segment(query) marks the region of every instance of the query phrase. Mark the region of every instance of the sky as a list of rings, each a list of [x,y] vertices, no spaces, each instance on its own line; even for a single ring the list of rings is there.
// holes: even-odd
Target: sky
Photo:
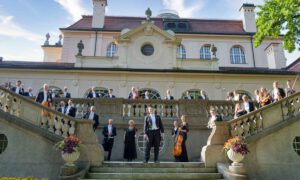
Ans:
[[[0,56],[7,60],[38,61],[43,61],[43,53],[41,47],[45,40],[45,34],[49,32],[51,36],[50,40],[50,44],[54,44],[58,41],[58,37],[60,33],[59,28],[63,28],[72,24],[81,18],[81,15],[92,15],[92,0],[0,0]],[[160,10],[167,9],[172,9],[177,11],[181,17],[213,19],[241,19],[241,13],[238,11],[241,5],[245,2],[257,4],[263,4],[263,0],[108,0],[107,15],[136,16],[145,16],[145,10],[150,6],[153,16],[156,16]],[[300,57],[300,51],[296,51],[290,54],[285,52],[287,59],[287,65]]]

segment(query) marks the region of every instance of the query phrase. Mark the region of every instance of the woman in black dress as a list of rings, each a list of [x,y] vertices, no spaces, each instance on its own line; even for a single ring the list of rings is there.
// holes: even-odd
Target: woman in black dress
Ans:
[[[186,117],[187,116],[183,115],[181,117],[181,124],[179,128],[179,135],[182,135],[183,137],[183,141],[181,145],[182,149],[182,152],[180,156],[175,157],[177,162],[188,162],[188,156],[186,146],[187,134],[189,131],[188,123],[187,122]]]
[[[124,143],[124,153],[123,157],[128,161],[131,161],[137,158],[136,146],[136,142],[135,141],[137,129],[135,127],[135,122],[132,120],[130,120],[128,124],[129,124],[129,126],[126,130],[125,128]]]

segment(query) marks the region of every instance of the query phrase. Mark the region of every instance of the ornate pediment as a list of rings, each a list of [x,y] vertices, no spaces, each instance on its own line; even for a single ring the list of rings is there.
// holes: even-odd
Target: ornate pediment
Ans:
[[[166,43],[171,43],[180,44],[181,40],[181,39],[176,38],[176,37],[175,33],[171,31],[167,31],[163,30],[155,25],[153,21],[151,21],[145,20],[147,21],[143,21],[141,25],[134,29],[130,30],[127,29],[121,32],[121,33],[117,38],[116,36],[116,41],[120,43],[125,42],[130,42],[131,38],[138,34],[142,33],[145,36],[151,36],[160,35],[164,38]]]

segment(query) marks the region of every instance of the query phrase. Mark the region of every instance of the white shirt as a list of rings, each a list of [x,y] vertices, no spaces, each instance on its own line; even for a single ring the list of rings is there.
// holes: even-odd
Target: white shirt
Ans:
[[[96,98],[96,92],[92,92],[94,98]]]
[[[145,96],[145,99],[148,100],[150,98],[147,96]]]
[[[108,125],[108,133],[111,134],[112,134],[112,125]]]
[[[208,123],[208,128],[212,129],[215,125],[215,121],[217,118],[217,117],[215,114],[213,117],[212,115]]]
[[[279,91],[276,87],[273,92],[274,94],[274,99],[278,99],[278,97]]]
[[[31,92],[29,92],[29,96],[32,97],[33,96]]]
[[[170,95],[167,95],[166,98],[168,100],[170,100]]]
[[[43,103],[46,102],[47,102],[47,93],[48,92],[44,91],[44,96]]]
[[[64,97],[66,97],[67,93],[68,92],[64,92]]]
[[[94,112],[90,112],[89,117],[88,119],[93,120],[94,118]]]
[[[249,114],[250,111],[249,102],[245,102],[243,103],[244,105],[244,110],[246,110]]]
[[[65,114],[67,114],[68,116],[71,106],[67,106]]]
[[[54,93],[52,93],[52,98],[55,98],[56,94]]]
[[[61,108],[61,113],[65,113],[65,106],[64,106],[62,107]]]
[[[151,129],[153,130],[157,130],[158,128],[156,124],[156,119],[154,114],[150,114],[151,119],[152,123],[152,125]]]
[[[19,94],[20,89],[21,88],[17,86],[15,92],[15,93]]]
[[[256,100],[259,104],[260,101],[260,98],[257,94],[256,99]]]
[[[134,92],[132,92],[132,98],[135,99],[136,99],[137,94]]]

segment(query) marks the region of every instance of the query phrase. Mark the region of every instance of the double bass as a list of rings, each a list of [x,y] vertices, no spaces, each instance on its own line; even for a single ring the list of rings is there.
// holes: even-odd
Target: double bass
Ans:
[[[180,134],[179,134],[176,139],[175,146],[174,144],[173,151],[173,155],[176,157],[180,156],[182,153],[182,148],[183,136]]]

